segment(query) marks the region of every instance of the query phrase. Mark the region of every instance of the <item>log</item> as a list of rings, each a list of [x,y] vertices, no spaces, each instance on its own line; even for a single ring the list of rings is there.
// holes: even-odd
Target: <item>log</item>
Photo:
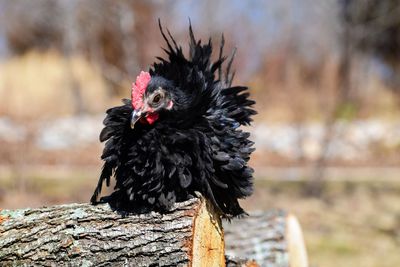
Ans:
[[[71,204],[38,209],[10,210],[3,210],[0,214],[0,258],[1,266],[30,266],[34,265],[47,266],[186,266],[225,266],[225,261],[222,226],[220,218],[205,199],[192,199],[185,202],[177,203],[168,214],[151,213],[124,217],[112,211],[107,204],[93,206],[89,204]]]
[[[244,261],[249,265],[252,261],[260,266],[277,267],[308,267],[308,260],[305,245],[300,226],[296,217],[281,210],[272,210],[267,212],[263,211],[253,212],[247,217],[241,219],[223,223],[226,246],[227,264],[233,261],[232,266],[237,266],[239,261],[243,265]],[[241,261],[236,259],[242,259]]]
[[[0,266],[30,266],[34,265],[45,266],[224,266],[235,267],[239,266],[304,267],[308,266],[301,230],[296,218],[281,211],[256,212],[245,218],[234,220],[230,223],[224,222],[225,234],[219,215],[207,200],[198,198],[175,204],[168,214],[151,213],[139,215],[131,215],[124,217],[111,210],[107,204],[93,206],[89,204],[73,204],[48,207],[38,209],[4,210],[0,212]]]

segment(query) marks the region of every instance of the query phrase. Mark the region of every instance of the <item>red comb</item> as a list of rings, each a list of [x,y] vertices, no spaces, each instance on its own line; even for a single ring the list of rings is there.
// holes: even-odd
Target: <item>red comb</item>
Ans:
[[[150,73],[142,71],[141,72],[139,76],[137,76],[135,83],[132,84],[132,105],[134,109],[142,108],[143,104],[143,96],[148,85],[151,79]]]

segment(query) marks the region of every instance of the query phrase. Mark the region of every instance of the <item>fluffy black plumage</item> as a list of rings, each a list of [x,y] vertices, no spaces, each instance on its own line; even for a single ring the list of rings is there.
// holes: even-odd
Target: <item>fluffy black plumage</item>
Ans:
[[[227,60],[223,55],[224,39],[222,39],[217,60],[213,63],[211,59],[212,50],[211,39],[205,45],[195,39],[191,26],[189,27],[190,39],[190,51],[187,59],[169,32],[167,37],[160,24],[160,29],[167,45],[165,51],[168,55],[167,59],[158,57],[158,62],[153,64],[149,72],[151,76],[144,98],[152,98],[158,90],[162,90],[161,101],[159,95],[150,105],[163,101],[173,101],[173,106],[165,104],[156,110],[158,118],[153,125],[142,120],[132,121],[132,113],[134,109],[130,100],[123,100],[124,105],[110,108],[104,121],[105,126],[100,135],[100,142],[107,141],[101,158],[105,162],[95,191],[91,199],[91,203],[96,203],[104,181],[109,187],[111,176],[116,178],[115,191],[109,196],[101,199],[108,202],[117,210],[142,213],[152,210],[167,211],[175,202],[190,199],[197,190],[213,202],[226,217],[242,215],[244,212],[237,200],[251,195],[253,191],[253,170],[246,165],[253,150],[253,142],[248,139],[249,133],[239,129],[240,125],[249,125],[252,120],[250,116],[257,114],[252,107],[255,102],[249,99],[249,94],[245,86],[231,86],[234,75],[230,70],[234,54]],[[144,117],[146,113],[136,113]]]

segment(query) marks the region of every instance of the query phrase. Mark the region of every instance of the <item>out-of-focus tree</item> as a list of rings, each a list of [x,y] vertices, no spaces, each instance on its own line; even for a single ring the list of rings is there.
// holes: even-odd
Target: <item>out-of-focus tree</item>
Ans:
[[[51,48],[57,48],[61,46],[63,41],[62,26],[61,20],[53,19],[62,16],[62,11],[59,7],[57,2],[49,0],[27,1],[17,1],[6,1],[2,3],[2,6],[6,11],[2,20],[9,48],[13,53],[18,54],[24,53],[34,47],[43,50]]]
[[[125,87],[139,69],[146,65],[150,35],[158,29],[146,27],[150,20],[154,20],[157,2],[144,0],[132,1],[91,0],[81,1],[74,0],[64,1],[39,0],[34,2],[17,0],[2,2],[3,6],[7,11],[3,19],[6,31],[6,37],[10,50],[15,54],[21,54],[33,49],[45,50],[54,49],[59,51],[68,57],[75,56],[83,56],[100,68],[99,70],[110,84],[110,94],[118,93],[118,89]],[[80,110],[82,106],[78,104],[76,109]]]
[[[357,72],[363,72],[362,68],[355,68],[361,57],[372,59],[377,59],[387,67],[390,71],[390,75],[385,75],[386,80],[400,100],[400,79],[398,78],[400,74],[400,1],[396,0],[339,0],[338,16],[341,27],[338,37],[339,49],[340,53],[337,72],[337,88],[335,93],[333,108],[326,119],[325,128],[325,133],[321,145],[322,150],[316,162],[314,172],[307,191],[314,195],[320,195],[324,184],[325,168],[333,135],[341,134],[335,129],[335,125],[338,120],[347,119],[354,116],[358,109],[361,91],[352,77]]]
[[[332,146],[332,141],[336,136],[340,136],[345,130],[346,122],[354,118],[358,110],[359,100],[357,85],[352,78],[357,56],[356,54],[354,41],[352,37],[353,33],[353,28],[347,23],[348,11],[339,2],[336,6],[337,18],[337,27],[338,31],[336,32],[338,48],[338,57],[334,84],[333,89],[330,95],[331,101],[330,105],[325,113],[322,139],[320,143],[320,152],[314,163],[314,166],[310,181],[306,189],[307,194],[314,196],[321,196],[325,185],[325,181],[327,162],[329,158],[329,153]],[[337,127],[340,120],[342,122],[341,127]],[[329,97],[322,94],[323,98]]]
[[[351,38],[357,50],[367,56],[374,57],[378,59],[390,69],[390,75],[386,75],[388,84],[393,88],[396,93],[400,96],[400,62],[400,0],[341,0],[342,10],[342,18],[344,22],[351,30]]]

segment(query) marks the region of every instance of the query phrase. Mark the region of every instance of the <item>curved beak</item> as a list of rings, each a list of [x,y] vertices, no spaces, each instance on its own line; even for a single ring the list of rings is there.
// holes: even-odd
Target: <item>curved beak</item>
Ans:
[[[133,129],[136,123],[142,116],[143,115],[144,115],[141,109],[137,109],[139,110],[135,110],[132,112],[131,121],[131,128]]]

